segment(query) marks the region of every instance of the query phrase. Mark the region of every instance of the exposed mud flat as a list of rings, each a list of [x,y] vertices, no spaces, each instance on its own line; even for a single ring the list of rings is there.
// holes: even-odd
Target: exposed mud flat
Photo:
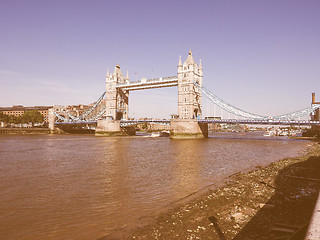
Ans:
[[[217,189],[199,193],[184,200],[168,208],[166,213],[158,213],[142,219],[137,223],[124,227],[100,239],[272,239],[283,236],[292,236],[296,234],[294,239],[303,239],[317,199],[320,187],[320,143],[313,143],[308,146],[305,155],[297,157],[284,159],[273,163],[266,167],[259,167],[247,173],[238,173],[228,178],[225,185]]]

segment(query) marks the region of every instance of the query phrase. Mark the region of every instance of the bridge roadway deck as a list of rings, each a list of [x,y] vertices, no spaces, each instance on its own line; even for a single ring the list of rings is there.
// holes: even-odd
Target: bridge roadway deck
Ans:
[[[249,124],[256,125],[280,125],[311,126],[320,126],[320,121],[312,121],[280,120],[247,120],[225,119],[200,119],[199,122],[207,123],[226,124],[246,124],[251,125]],[[143,123],[166,124],[170,124],[171,120],[169,119],[163,119],[161,120],[120,120],[121,127],[122,126],[126,126],[138,124]],[[98,122],[96,121],[79,121],[77,122],[55,122],[56,125],[81,124],[95,124]]]

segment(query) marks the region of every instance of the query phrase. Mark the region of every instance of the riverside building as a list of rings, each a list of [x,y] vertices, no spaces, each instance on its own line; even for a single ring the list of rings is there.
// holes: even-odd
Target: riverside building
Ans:
[[[0,112],[7,115],[12,116],[18,117],[23,115],[26,111],[36,110],[42,114],[44,118],[48,118],[47,117],[49,113],[49,109],[53,107],[51,106],[41,106],[25,107],[21,105],[15,105],[11,107],[0,107]],[[47,121],[46,119],[45,121]]]

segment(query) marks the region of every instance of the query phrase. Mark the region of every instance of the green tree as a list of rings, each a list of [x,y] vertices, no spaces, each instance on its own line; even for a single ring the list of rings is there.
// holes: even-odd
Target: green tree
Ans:
[[[18,124],[22,123],[22,117],[20,116],[15,116],[11,115],[9,118],[9,122],[12,123]]]
[[[0,112],[0,122],[11,123],[16,123],[18,121],[17,117],[13,116],[14,115],[9,115],[5,114],[2,112]]]
[[[32,110],[30,111],[26,111],[22,116],[22,123],[30,123],[31,121],[32,125],[33,127],[35,123],[42,123],[44,120],[43,115],[39,112],[36,110]]]
[[[9,121],[9,116],[5,114],[2,112],[0,112],[0,122],[4,122],[8,123]]]

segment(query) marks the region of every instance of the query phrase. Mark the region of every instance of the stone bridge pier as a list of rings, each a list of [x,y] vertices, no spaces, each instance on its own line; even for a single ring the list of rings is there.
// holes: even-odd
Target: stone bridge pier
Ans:
[[[55,118],[54,111],[51,107],[49,110],[48,123],[48,127],[51,133],[53,133],[55,129]]]
[[[98,136],[111,136],[109,137],[116,136],[131,136],[135,135],[136,131],[135,130],[135,126],[131,126],[123,127],[120,126],[120,120],[115,120],[107,119],[105,120],[98,120],[97,125],[95,132],[95,135]]]
[[[207,138],[208,136],[208,123],[201,123],[194,119],[172,119],[171,122],[172,133],[171,133],[170,137],[174,139],[190,139],[203,138]]]

